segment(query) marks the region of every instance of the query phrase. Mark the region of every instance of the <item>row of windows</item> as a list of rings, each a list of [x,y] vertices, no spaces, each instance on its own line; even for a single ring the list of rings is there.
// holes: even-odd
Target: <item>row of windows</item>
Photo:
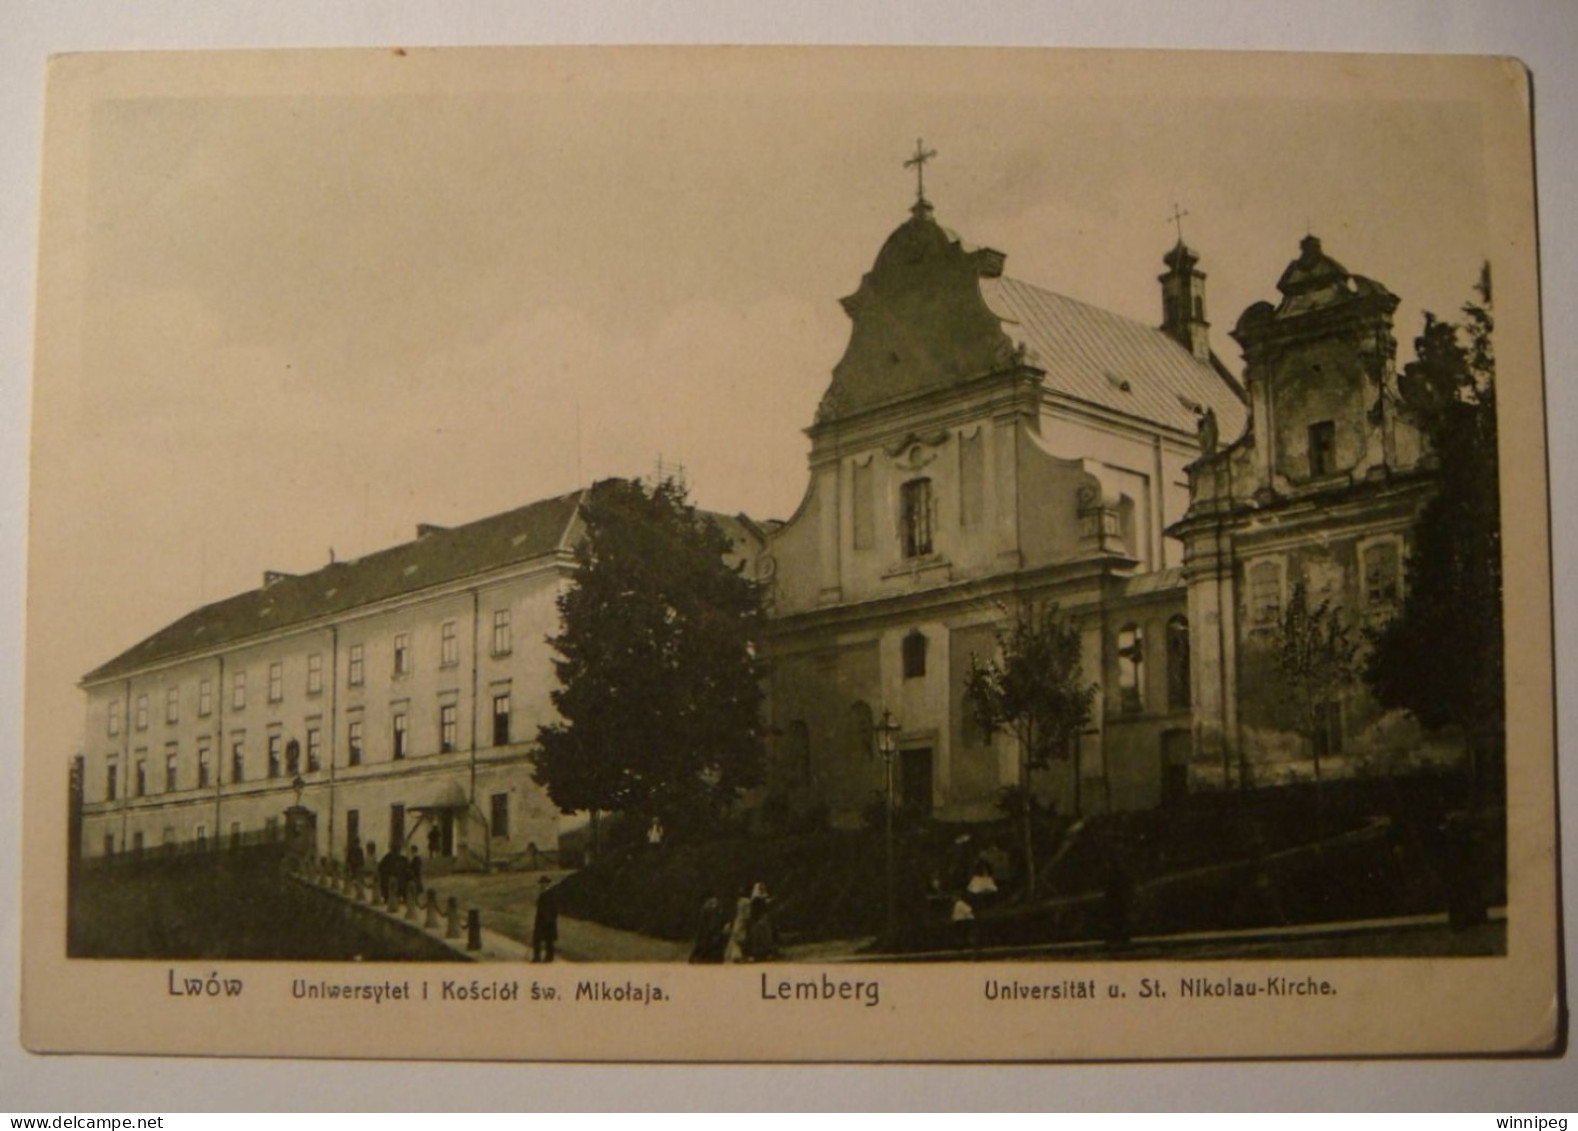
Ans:
[[[266,739],[264,772],[267,778],[293,777],[301,773],[314,773],[323,769],[323,734],[320,726],[307,726],[304,744],[293,737],[287,741],[280,731],[271,731]],[[505,747],[512,742],[510,694],[506,690],[492,696],[492,745]],[[459,730],[458,703],[440,703],[437,752],[449,753],[458,749]],[[400,761],[411,754],[409,712],[397,709],[391,719],[391,759]],[[362,765],[366,752],[365,722],[354,714],[346,723],[347,765]],[[230,780],[233,784],[248,780],[245,735],[239,732],[230,739]],[[211,742],[203,738],[197,746],[194,788],[207,788],[211,783]],[[172,743],[165,752],[164,790],[171,793],[181,788],[178,751]],[[148,793],[148,772],[146,755],[133,759],[129,796],[142,797]],[[116,801],[120,788],[118,755],[112,752],[107,759],[105,797]]]
[[[506,608],[493,611],[491,649],[494,657],[509,655],[513,648],[512,611]],[[440,625],[440,668],[454,667],[459,663],[458,622],[451,620]],[[411,633],[397,633],[394,638],[392,652],[392,672],[397,677],[410,676],[412,669]],[[347,684],[354,687],[364,685],[366,672],[365,644],[353,644],[348,647]],[[309,696],[321,695],[324,685],[324,657],[320,651],[307,655],[306,692]],[[270,663],[267,673],[267,700],[273,705],[284,700],[284,665],[281,660]],[[247,671],[236,671],[231,675],[230,704],[232,710],[246,709],[248,694]],[[208,718],[213,712],[213,681],[204,677],[198,684],[197,715]],[[166,688],[165,701],[165,722],[172,724],[180,721],[180,687]],[[147,730],[149,723],[149,694],[141,693],[134,701],[134,725],[137,730]],[[119,699],[109,702],[107,729],[111,736],[121,733],[123,705]]]
[[[1402,563],[1400,542],[1388,537],[1364,546],[1360,549],[1360,591],[1366,610],[1385,610],[1395,607],[1402,598]],[[1261,560],[1248,568],[1249,610],[1251,626],[1268,627],[1280,622],[1283,613],[1284,565],[1280,560]]]
[[[1138,713],[1146,709],[1146,643],[1143,627],[1130,622],[1118,631],[1116,655],[1118,660],[1118,708],[1123,713]],[[1166,710],[1189,710],[1191,695],[1189,623],[1183,615],[1174,615],[1165,625]]]

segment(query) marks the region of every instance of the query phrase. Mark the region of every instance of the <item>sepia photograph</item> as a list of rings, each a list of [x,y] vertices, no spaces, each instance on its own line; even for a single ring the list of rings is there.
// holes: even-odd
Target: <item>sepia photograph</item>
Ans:
[[[250,1019],[212,1052],[560,1059],[1025,1059],[1549,1051],[1559,1039],[1550,573],[1527,73],[1512,61],[1021,51],[688,49],[94,54],[54,59],[48,85],[29,544],[25,1032],[30,1048],[193,1052],[196,1009]],[[138,1034],[101,1026],[65,998],[85,984],[150,1022]],[[466,1039],[441,1044],[424,1015],[487,1011]],[[720,1023],[679,1037],[693,1005]]]

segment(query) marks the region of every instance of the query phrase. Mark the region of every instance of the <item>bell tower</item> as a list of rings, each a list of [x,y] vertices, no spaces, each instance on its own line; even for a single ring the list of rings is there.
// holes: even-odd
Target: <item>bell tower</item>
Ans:
[[[1168,270],[1158,278],[1162,288],[1162,330],[1186,348],[1199,361],[1210,364],[1209,323],[1206,319],[1205,302],[1205,274],[1198,269],[1199,258],[1180,238],[1173,248],[1163,258]]]

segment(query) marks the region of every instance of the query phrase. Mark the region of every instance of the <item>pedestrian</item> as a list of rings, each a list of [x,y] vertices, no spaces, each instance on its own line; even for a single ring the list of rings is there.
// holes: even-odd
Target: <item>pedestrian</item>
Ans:
[[[984,856],[977,861],[974,871],[966,887],[965,897],[974,911],[983,910],[994,902],[999,890],[992,874],[991,865]]]
[[[347,874],[349,878],[359,879],[365,866],[365,859],[361,845],[353,841],[347,849],[346,862]]]
[[[727,963],[741,963],[747,961],[747,950],[752,900],[748,889],[743,889],[736,902],[734,915],[729,925],[723,960]]]
[[[379,858],[376,849],[376,842],[371,840],[367,842],[362,866],[370,881],[372,877],[372,870],[378,866]]]
[[[716,894],[709,892],[702,903],[698,918],[695,943],[689,961],[694,964],[717,964],[724,962],[724,954],[729,935],[729,923],[722,905]]]
[[[557,939],[559,909],[557,896],[552,886],[552,880],[546,875],[539,877],[539,892],[537,896],[532,939],[533,952],[532,963],[553,962],[555,958],[555,946]]]
[[[752,891],[748,932],[747,952],[751,961],[764,961],[777,957],[778,951],[772,913],[772,901],[763,882],[757,882]]]
[[[434,824],[429,826],[427,835],[428,857],[432,859],[438,857],[442,839],[439,827]]]
[[[960,892],[954,902],[950,916],[955,946],[962,948],[967,948],[974,952],[978,952],[979,948],[978,924],[967,893]]]
[[[424,888],[422,875],[423,871],[423,863],[416,845],[412,845],[410,851],[410,857],[407,863],[407,889],[412,898],[422,895]]]
[[[406,864],[398,849],[392,846],[379,861],[378,867],[379,889],[381,897],[386,903],[391,897],[398,899],[404,896],[406,876]]]

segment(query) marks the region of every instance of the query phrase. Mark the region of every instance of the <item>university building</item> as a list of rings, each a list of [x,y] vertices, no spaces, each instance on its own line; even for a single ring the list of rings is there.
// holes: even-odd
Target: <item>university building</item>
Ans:
[[[411,542],[302,575],[266,572],[261,587],[198,609],[90,673],[81,681],[88,698],[83,771],[83,851],[103,855],[181,844],[235,843],[277,833],[286,808],[298,803],[313,814],[320,851],[340,857],[351,843],[431,847],[440,859],[490,860],[558,849],[559,813],[531,776],[536,729],[554,716],[549,696],[557,681],[546,639],[560,630],[556,600],[575,573],[574,550],[584,531],[579,508],[593,487],[454,528],[422,524]],[[749,522],[717,516],[745,558],[754,559],[761,535]]]
[[[1377,283],[1348,273],[1309,236],[1278,284],[1279,302],[1252,305],[1232,331],[1246,361],[1242,383],[1213,351],[1200,260],[1181,240],[1162,258],[1159,325],[1146,325],[1012,278],[1003,252],[961,242],[921,196],[844,305],[851,337],[810,426],[809,482],[798,510],[782,525],[720,518],[741,562],[763,583],[768,603],[769,794],[851,824],[885,785],[874,729],[885,715],[896,724],[895,794],[906,809],[948,820],[989,818],[1020,765],[1010,739],[981,733],[963,696],[972,657],[992,656],[998,633],[1025,609],[1055,603],[1081,634],[1085,678],[1098,687],[1093,720],[1069,757],[1037,776],[1036,789],[1066,812],[1154,807],[1195,791],[1309,775],[1314,757],[1331,773],[1430,749],[1406,715],[1381,713],[1357,684],[1327,703],[1313,741],[1279,715],[1267,647],[1295,584],[1360,625],[1392,615],[1401,598],[1412,530],[1432,489],[1431,454],[1397,409],[1391,317],[1398,300]],[[414,541],[300,576],[266,573],[262,587],[194,611],[86,676],[82,843],[88,855],[267,835],[294,802],[313,813],[320,850],[338,856],[352,843],[431,845],[441,857],[491,860],[557,848],[560,815],[530,774],[537,727],[550,721],[558,595],[572,582],[584,490],[452,529],[421,525]]]

